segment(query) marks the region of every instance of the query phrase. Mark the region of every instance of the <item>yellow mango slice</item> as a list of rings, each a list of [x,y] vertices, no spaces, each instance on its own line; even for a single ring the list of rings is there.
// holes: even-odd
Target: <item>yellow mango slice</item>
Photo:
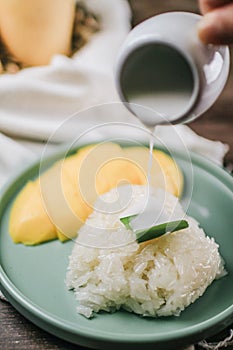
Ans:
[[[68,203],[64,194],[63,188],[62,175],[62,161],[56,163],[48,170],[43,174],[39,180],[42,196],[42,201],[48,216],[55,226],[57,235],[63,240],[62,235],[63,231],[68,233],[69,237],[75,236],[76,232],[74,228],[77,224],[77,217],[73,213]],[[67,180],[66,189],[71,187],[70,192],[75,192]]]
[[[159,164],[153,155],[151,164],[149,165],[150,154],[148,148],[144,147],[129,147],[124,149],[124,153],[126,158],[134,164],[135,168],[137,168],[137,171],[140,175],[140,180],[139,184],[144,184],[148,183],[149,180],[151,185],[156,188],[161,187],[166,189],[164,177]],[[149,179],[148,177],[149,174]]]
[[[111,188],[125,184],[141,184],[141,175],[132,161],[125,156],[125,151],[118,144],[110,143],[104,143],[95,146],[89,153],[87,157],[83,161],[79,170],[79,187],[83,198],[91,208],[98,196],[110,190]]]
[[[10,218],[9,230],[12,238],[15,243],[22,242],[27,245],[31,245],[56,238],[57,236],[55,227],[50,220],[44,208],[40,192],[40,188],[37,183],[33,182],[28,182],[19,194],[16,199],[14,203],[11,211]]]
[[[160,168],[164,175],[166,180],[166,184],[165,189],[169,192],[173,194],[178,197],[180,197],[182,193],[184,181],[182,172],[181,171],[177,164],[170,156],[163,152],[158,150],[154,150],[153,153],[155,158],[159,164]]]
[[[150,169],[150,184],[155,188],[162,188],[176,196],[180,196],[182,192],[183,186],[183,176],[175,161],[169,156],[163,152],[158,150],[153,150],[153,154],[151,167],[149,170],[149,153],[148,148],[144,147],[131,147],[123,149],[127,158],[131,159],[137,166],[138,170],[142,169],[141,170],[141,175],[142,175],[140,184],[145,184],[148,180],[147,176]]]
[[[56,228],[58,238],[62,241],[75,237],[79,228],[81,227],[87,217],[92,211],[90,207],[86,204],[81,195],[78,177],[82,162],[87,156],[90,151],[94,146],[86,146],[75,154],[54,164],[45,174],[43,174],[40,180],[41,191],[43,195],[44,204],[49,215]]]
[[[134,147],[122,148],[116,143],[104,143],[84,147],[71,156],[56,163],[36,180],[27,184],[17,197],[13,206],[10,219],[10,233],[14,242],[21,242],[25,244],[35,244],[56,238],[62,241],[75,237],[79,229],[93,210],[93,205],[98,196],[113,188],[127,183],[132,184],[146,184],[148,180],[147,176],[148,172],[149,150],[145,147]],[[151,171],[151,185],[164,188],[178,197],[181,193],[183,184],[182,174],[174,161],[167,155],[160,151],[154,150]]]

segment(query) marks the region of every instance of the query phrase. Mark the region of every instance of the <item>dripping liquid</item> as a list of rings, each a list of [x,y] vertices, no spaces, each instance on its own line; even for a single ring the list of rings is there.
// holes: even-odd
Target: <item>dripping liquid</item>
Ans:
[[[151,133],[149,141],[149,152],[148,167],[147,172],[148,184],[150,188],[151,182],[151,173],[152,169],[153,155],[154,139],[153,133]]]
[[[151,131],[149,138],[149,154],[148,163],[147,172],[148,186],[149,190],[152,186],[152,174],[153,156],[154,140],[155,132],[155,128],[149,130]]]

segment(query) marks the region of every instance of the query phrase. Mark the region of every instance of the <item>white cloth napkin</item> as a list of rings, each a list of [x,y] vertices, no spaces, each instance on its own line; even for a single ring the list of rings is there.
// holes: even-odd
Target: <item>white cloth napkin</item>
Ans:
[[[93,36],[90,42],[71,58],[59,55],[53,58],[50,65],[46,66],[25,69],[14,75],[7,74],[0,76],[0,132],[0,183],[0,188],[19,167],[25,166],[41,155],[45,142],[55,133],[54,145],[50,142],[50,149],[56,149],[56,142],[64,141],[65,128],[63,123],[67,118],[75,113],[80,112],[82,116],[75,130],[77,138],[88,127],[111,121],[134,124],[137,128],[131,128],[131,132],[126,128],[113,127],[103,130],[97,128],[89,134],[89,141],[95,141],[111,137],[116,138],[125,134],[125,138],[129,137],[142,140],[140,124],[126,109],[118,104],[108,105],[109,108],[92,108],[87,119],[81,111],[92,106],[119,101],[114,84],[114,63],[120,46],[130,28],[131,13],[126,0],[85,0],[85,4],[101,19],[101,31]],[[173,149],[186,147],[222,165],[223,158],[229,147],[221,143],[207,140],[198,136],[187,126],[181,125],[175,127],[169,126],[162,126],[157,128],[156,133],[157,138],[168,147]]]

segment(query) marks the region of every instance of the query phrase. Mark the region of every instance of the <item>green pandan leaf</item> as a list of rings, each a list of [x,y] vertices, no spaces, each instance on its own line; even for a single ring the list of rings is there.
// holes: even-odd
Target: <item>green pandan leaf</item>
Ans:
[[[158,237],[163,235],[168,232],[173,232],[181,230],[187,228],[189,225],[187,221],[186,220],[182,220],[180,221],[176,221],[168,222],[158,225],[152,227],[148,229],[140,230],[135,231],[136,239],[138,243],[141,243]]]
[[[127,229],[132,230],[130,225],[130,221],[138,215],[131,215],[133,216],[129,216],[121,218],[120,217],[120,221],[124,224]]]
[[[163,235],[168,232],[173,232],[181,230],[186,228],[190,226],[186,220],[178,220],[176,221],[167,222],[162,224],[161,224],[145,229],[140,230],[136,230],[134,231],[136,238],[136,242],[140,243],[151,240],[158,237]],[[126,228],[132,230],[131,226],[130,225],[131,220],[136,217],[136,215],[132,215],[132,216],[125,217],[120,219],[120,221],[124,224]]]

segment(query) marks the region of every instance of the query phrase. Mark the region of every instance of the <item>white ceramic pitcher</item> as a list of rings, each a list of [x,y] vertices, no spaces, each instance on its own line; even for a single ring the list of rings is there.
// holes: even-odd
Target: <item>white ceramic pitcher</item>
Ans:
[[[170,123],[175,124],[190,121],[200,116],[214,103],[222,91],[228,77],[230,61],[228,47],[222,46],[205,45],[199,40],[197,32],[197,24],[201,17],[196,14],[184,12],[168,12],[151,18],[136,26],[128,35],[120,50],[116,66],[116,85],[121,99],[132,112],[147,126],[152,127],[158,124]]]

